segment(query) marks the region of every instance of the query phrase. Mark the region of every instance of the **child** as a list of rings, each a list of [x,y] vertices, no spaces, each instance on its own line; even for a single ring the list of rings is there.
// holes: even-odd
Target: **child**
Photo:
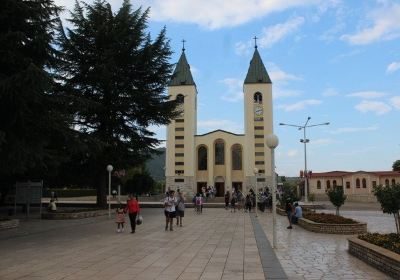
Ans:
[[[119,206],[116,211],[116,216],[117,230],[115,230],[119,233],[124,231],[125,215],[125,211],[121,204]]]

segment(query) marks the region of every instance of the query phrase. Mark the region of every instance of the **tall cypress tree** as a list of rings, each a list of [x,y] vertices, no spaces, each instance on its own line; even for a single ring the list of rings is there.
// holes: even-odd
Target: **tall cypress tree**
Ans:
[[[103,0],[98,0],[91,4],[81,4],[77,2],[69,20],[73,27],[65,28],[60,24],[58,42],[62,55],[62,61],[58,68],[58,79],[62,80],[62,92],[70,97],[70,102],[74,115],[73,126],[86,136],[90,144],[82,164],[82,170],[93,177],[92,185],[98,189],[98,204],[104,206],[106,202],[106,165],[111,164],[117,169],[141,163],[152,153],[159,142],[147,128],[151,125],[165,125],[176,115],[176,101],[169,101],[165,91],[172,72],[172,65],[168,63],[171,53],[165,27],[152,41],[150,34],[146,32],[149,10],[138,9],[133,11],[128,0],[124,1],[121,8],[114,15],[109,4]]]
[[[0,169],[0,180],[8,179],[11,183],[19,177],[41,178],[54,170],[56,165],[62,160],[61,152],[64,140],[64,134],[68,129],[65,116],[62,112],[59,100],[53,93],[53,78],[50,72],[56,59],[56,50],[52,47],[54,28],[57,22],[59,9],[54,5],[53,0],[2,0],[0,14]]]

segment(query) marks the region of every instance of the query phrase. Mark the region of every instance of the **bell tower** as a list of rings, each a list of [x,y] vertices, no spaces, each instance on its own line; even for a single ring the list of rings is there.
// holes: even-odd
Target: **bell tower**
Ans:
[[[168,91],[170,99],[175,99],[181,102],[178,108],[181,112],[180,116],[173,120],[167,127],[166,167],[165,165],[166,185],[167,188],[175,189],[179,188],[186,193],[193,194],[192,186],[194,186],[195,140],[195,136],[197,129],[197,89],[191,73],[190,68],[185,55],[185,48],[183,46],[181,55],[168,86]]]
[[[244,161],[245,171],[245,185],[248,191],[250,188],[257,189],[271,185],[271,168],[270,151],[266,144],[266,137],[273,132],[272,94],[272,83],[255,44],[255,48],[246,77],[243,88],[244,92],[244,96],[245,144],[245,156]]]

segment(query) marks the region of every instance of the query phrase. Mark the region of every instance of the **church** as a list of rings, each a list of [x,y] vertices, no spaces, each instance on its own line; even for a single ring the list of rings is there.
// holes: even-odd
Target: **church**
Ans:
[[[244,134],[237,134],[220,129],[203,134],[197,134],[197,89],[186,57],[184,47],[168,87],[168,93],[171,99],[179,100],[181,114],[167,126],[166,159],[165,173],[166,177],[166,188],[179,189],[189,195],[200,192],[203,187],[214,186],[216,190],[216,196],[223,196],[226,191],[230,191],[234,188],[246,193],[251,189],[259,189],[271,185],[271,153],[266,144],[266,137],[273,132],[272,89],[272,83],[256,46],[243,84],[244,106]]]

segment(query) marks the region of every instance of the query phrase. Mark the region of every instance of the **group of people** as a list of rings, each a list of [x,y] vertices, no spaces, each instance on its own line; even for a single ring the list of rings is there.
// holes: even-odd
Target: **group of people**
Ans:
[[[169,230],[173,232],[173,219],[176,218],[176,226],[178,226],[182,227],[182,223],[184,215],[185,209],[185,200],[182,192],[178,189],[177,194],[176,196],[174,190],[169,190],[166,194],[166,196],[164,200],[164,213],[166,218],[165,231]]]
[[[290,200],[288,200],[286,201],[285,210],[288,218],[289,224],[290,225],[286,228],[288,229],[292,229],[292,225],[298,223],[298,219],[302,218],[302,209],[298,202],[295,202],[294,205],[292,204]]]
[[[267,187],[265,190],[260,190],[257,195],[254,190],[250,189],[248,194],[246,196],[239,190],[233,188],[232,193],[228,191],[224,194],[225,202],[225,209],[231,209],[231,212],[236,212],[236,210],[242,210],[242,209],[246,212],[251,212],[256,206],[263,212],[272,205],[272,197]]]

